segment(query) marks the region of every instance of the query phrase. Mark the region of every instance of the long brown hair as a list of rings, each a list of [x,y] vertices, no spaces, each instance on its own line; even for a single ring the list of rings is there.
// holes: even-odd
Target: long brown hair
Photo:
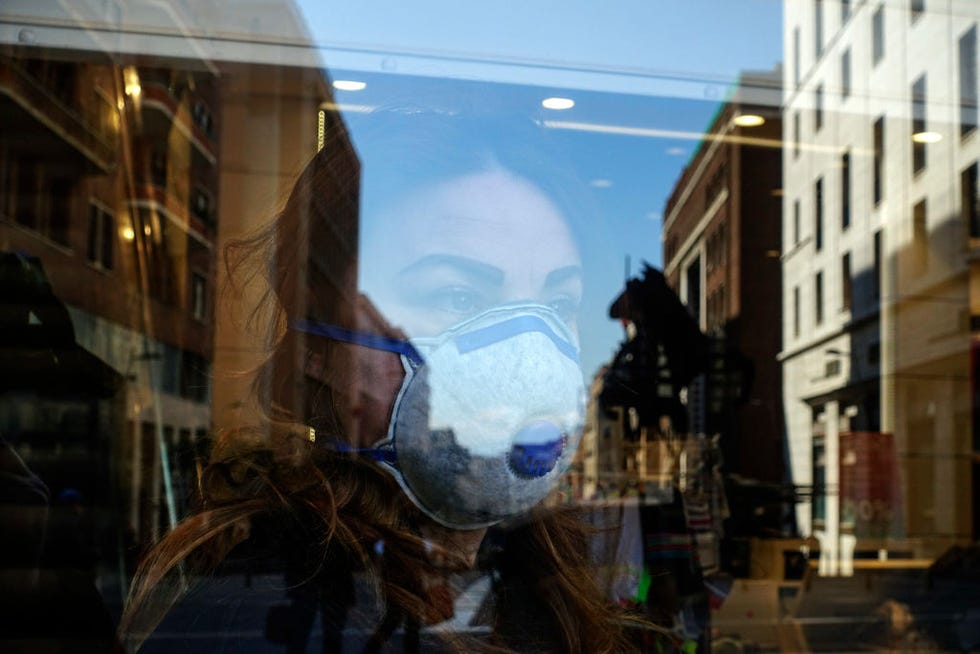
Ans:
[[[359,172],[356,160],[342,147],[323,147],[301,174],[280,214],[269,228],[228,248],[226,256],[230,277],[265,277],[269,290],[262,301],[268,309],[269,354],[255,377],[254,402],[261,409],[250,424],[220,431],[202,479],[198,511],[165,536],[139,564],[120,630],[137,647],[181,596],[184,577],[212,573],[251,532],[256,521],[272,514],[312,525],[309,549],[323,556],[338,549],[370,575],[388,604],[424,623],[430,601],[421,592],[423,575],[437,575],[430,547],[412,526],[424,519],[391,476],[374,463],[320,446],[309,438],[313,418],[321,429],[338,432],[344,424],[332,392],[305,373],[310,344],[288,326],[290,321],[306,318],[352,327],[356,288],[349,276],[357,253]],[[447,645],[460,651],[511,651],[530,647],[536,650],[572,652],[618,652],[632,649],[622,627],[624,616],[604,597],[592,572],[589,529],[571,509],[541,509],[501,532],[493,633],[488,640],[475,643],[448,636]],[[372,545],[381,539],[385,544],[384,566],[372,554]],[[345,133],[334,133],[326,142],[348,142]],[[452,561],[455,552],[441,553]]]

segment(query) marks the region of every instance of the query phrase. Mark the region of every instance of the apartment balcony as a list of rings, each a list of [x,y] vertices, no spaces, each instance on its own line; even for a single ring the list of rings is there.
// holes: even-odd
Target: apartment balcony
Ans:
[[[132,206],[138,209],[156,212],[171,225],[183,232],[200,245],[210,250],[213,246],[213,237],[207,225],[189,209],[186,203],[181,201],[163,187],[150,183],[142,183],[137,186],[130,201]]]
[[[152,132],[169,130],[171,125],[177,128],[190,142],[200,156],[213,166],[217,160],[217,149],[210,126],[210,121],[196,120],[193,112],[181,111],[180,103],[165,83],[154,81],[144,81],[142,85],[142,103],[146,128]],[[165,120],[162,124],[154,118],[154,113]]]
[[[4,129],[8,141],[14,148],[28,150],[34,157],[76,165],[89,172],[108,173],[116,163],[116,149],[105,129],[91,122],[76,108],[69,105],[51,89],[16,62],[0,59],[0,115],[4,115]],[[107,105],[94,107],[99,111],[114,111],[113,107]]]

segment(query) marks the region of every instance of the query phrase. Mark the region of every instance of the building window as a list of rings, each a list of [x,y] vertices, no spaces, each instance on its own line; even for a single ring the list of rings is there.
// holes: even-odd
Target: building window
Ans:
[[[95,203],[91,203],[89,207],[89,215],[87,239],[87,258],[90,263],[106,270],[111,270],[113,266],[115,223],[113,214],[103,207]]]
[[[814,119],[815,131],[819,131],[822,127],[823,123],[823,85],[821,84],[816,88],[815,95],[815,106]]]
[[[978,126],[978,94],[977,81],[978,77],[977,62],[977,30],[975,24],[959,39],[959,69],[960,131],[961,137],[970,133]]]
[[[211,369],[208,360],[190,351],[181,351],[180,356],[180,375],[179,392],[181,397],[203,403],[208,401],[210,397]]]
[[[851,4],[850,0],[841,0],[841,25],[845,24],[849,19],[851,14]]]
[[[794,200],[793,211],[793,245],[799,244],[800,240],[801,214],[801,207],[800,200]]]
[[[48,194],[50,201],[47,223],[45,233],[51,239],[65,246],[69,245],[69,229],[71,221],[72,197],[74,193],[74,184],[72,179],[63,177],[51,179],[49,183]]]
[[[969,238],[980,238],[980,208],[978,194],[978,165],[976,161],[961,173],[961,221],[967,226]]]
[[[913,213],[912,272],[917,275],[925,272],[928,265],[928,239],[927,216],[927,204],[925,198],[914,206]]]
[[[881,295],[882,254],[882,232],[879,230],[874,233],[873,240],[873,268],[872,291],[874,299],[879,299]]]
[[[876,206],[880,203],[883,197],[883,175],[884,153],[884,117],[880,116],[873,124],[873,199]]]
[[[725,286],[722,284],[710,294],[708,301],[708,328],[712,330],[723,327],[725,319]]]
[[[214,123],[212,113],[206,104],[201,100],[197,100],[192,107],[191,113],[194,124],[209,138],[213,137],[214,133]]]
[[[814,433],[812,441],[812,519],[814,528],[824,528],[826,517],[827,481],[826,477],[827,463],[825,439],[823,434]],[[818,407],[813,410],[815,422],[818,412],[823,412],[823,407]]]
[[[833,377],[839,375],[841,370],[841,362],[839,357],[835,357],[825,362],[825,377]]]
[[[724,165],[720,165],[710,177],[705,190],[705,208],[711,207],[712,202],[726,189],[726,169]]]
[[[152,150],[150,157],[150,168],[151,184],[165,189],[167,185],[168,170],[167,153],[165,150]]]
[[[793,337],[799,337],[800,333],[801,318],[800,315],[800,289],[798,286],[793,289]]]
[[[841,88],[842,98],[846,99],[851,95],[851,65],[850,48],[841,55]]]
[[[876,65],[883,59],[885,53],[884,28],[884,9],[883,5],[879,5],[875,11],[872,18],[872,48],[873,64]]]
[[[916,175],[926,167],[926,143],[921,137],[926,131],[927,120],[926,113],[926,77],[924,73],[915,82],[912,87],[912,114],[911,131],[913,150],[913,171]]]
[[[823,248],[823,178],[818,178],[815,184],[814,195],[815,193],[814,204],[814,233],[815,247],[818,252]]]
[[[199,186],[192,191],[191,200],[191,212],[206,225],[212,225],[214,221],[214,203],[211,194]]]
[[[719,229],[719,265],[725,265],[727,262],[727,223],[722,223]]]
[[[205,277],[197,273],[193,273],[192,278],[192,302],[191,311],[193,318],[199,321],[205,321],[206,317],[207,302],[206,291],[207,286]]]
[[[842,229],[846,229],[850,226],[851,204],[851,156],[849,150],[842,155],[841,164],[841,223]]]
[[[800,140],[801,120],[800,111],[795,111],[793,117],[793,154],[794,158],[798,158],[800,153]]]
[[[721,223],[714,232],[712,239],[712,252],[713,266],[720,266],[724,265],[726,257],[726,234],[727,228],[725,223]]]
[[[815,278],[815,292],[814,296],[815,300],[815,321],[817,325],[822,324],[824,316],[823,309],[823,272],[817,272]]]
[[[814,0],[814,8],[815,12],[814,19],[815,55],[819,60],[823,52],[823,4],[822,0]]]
[[[36,231],[60,244],[68,246],[74,183],[74,178],[56,175],[56,167],[29,157],[19,157],[0,163],[3,179],[0,190],[0,213],[12,210],[13,217],[20,225]]]
[[[841,263],[841,275],[842,309],[849,310],[852,306],[852,298],[853,286],[851,266],[851,258],[850,253],[846,253],[842,256]]]
[[[186,278],[179,275],[175,267],[181,259],[171,256],[170,249],[171,241],[168,237],[168,221],[156,210],[140,208],[136,214],[134,228],[137,234],[141,234],[141,254],[145,259],[148,291],[150,296],[155,298],[166,304],[175,305],[179,286],[186,283]]]
[[[795,27],[793,31],[793,76],[794,87],[798,87],[801,80],[801,63],[800,40],[800,27]]]
[[[28,158],[23,158],[15,163],[15,176],[16,182],[14,215],[17,222],[26,227],[37,229],[37,211],[39,194],[38,173],[38,163]]]
[[[696,259],[686,270],[687,292],[687,306],[690,313],[696,322],[700,325],[701,310],[701,269],[700,260]]]
[[[925,7],[925,0],[910,0],[910,7],[911,19],[913,23],[924,13]]]

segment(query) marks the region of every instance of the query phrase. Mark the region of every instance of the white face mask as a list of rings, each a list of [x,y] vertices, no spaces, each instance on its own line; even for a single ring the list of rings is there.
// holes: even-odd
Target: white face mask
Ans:
[[[387,437],[368,452],[391,472],[414,503],[431,518],[448,527],[462,529],[484,527],[524,513],[543,500],[569,466],[579,443],[584,419],[585,393],[574,336],[552,309],[538,305],[511,305],[491,309],[459,324],[435,338],[413,339],[410,344],[310,323],[297,324],[298,329],[401,354],[406,373],[394,407]]]

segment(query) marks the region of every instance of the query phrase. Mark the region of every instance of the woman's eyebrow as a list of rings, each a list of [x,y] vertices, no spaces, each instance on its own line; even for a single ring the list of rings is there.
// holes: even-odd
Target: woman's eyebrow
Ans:
[[[431,254],[423,257],[403,268],[398,274],[399,276],[426,273],[438,268],[449,268],[478,282],[487,285],[500,286],[504,284],[505,274],[503,270],[492,265],[481,261],[456,255],[442,254]]]
[[[567,281],[582,277],[582,268],[576,265],[572,265],[556,269],[548,273],[545,279],[545,287],[550,287],[559,285]]]

